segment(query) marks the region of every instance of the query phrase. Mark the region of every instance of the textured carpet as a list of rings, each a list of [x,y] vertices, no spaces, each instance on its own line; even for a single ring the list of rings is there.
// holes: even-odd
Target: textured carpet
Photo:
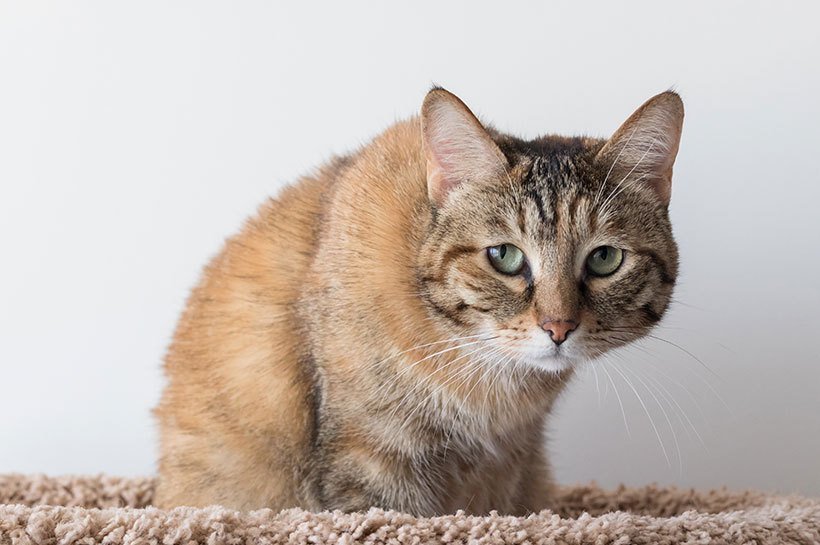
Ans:
[[[154,480],[107,477],[60,477],[0,475],[0,544],[127,544],[131,545],[204,543],[211,545],[226,544],[333,543],[342,544],[365,543],[418,544],[427,543],[606,544],[820,544],[820,500],[720,490],[706,492],[660,487],[601,489],[594,486],[562,487],[554,509],[525,517],[452,515],[421,519],[400,513],[373,509],[365,513],[307,512],[302,510],[237,512],[221,508],[178,508],[166,511],[150,507]]]

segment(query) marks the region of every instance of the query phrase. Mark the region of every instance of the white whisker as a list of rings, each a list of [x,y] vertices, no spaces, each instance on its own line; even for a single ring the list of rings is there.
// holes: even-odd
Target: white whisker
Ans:
[[[637,130],[638,129],[637,125],[630,135],[627,140],[618,153],[608,171],[600,187],[595,200],[593,206],[597,205],[603,192],[605,186],[619,159],[631,141]]]
[[[663,440],[647,406],[637,390],[625,374],[621,372],[619,368],[614,363],[610,361],[613,365],[613,369],[620,375],[632,391],[638,400],[649,420],[652,428],[656,436],[668,466],[671,467],[671,462]]]
[[[680,447],[676,432],[671,420],[665,408],[653,391],[637,372],[625,366],[622,370],[629,373],[639,381],[650,395],[659,407],[666,421],[672,435],[677,454],[680,475],[684,472]]]
[[[640,165],[648,154],[654,147],[657,141],[657,137],[652,140],[652,141],[648,147],[636,163],[632,168],[621,180],[603,203],[601,206],[601,210],[606,210],[608,203],[612,202],[613,197],[621,186],[632,174]]]
[[[647,375],[646,379],[654,382],[668,394],[669,398],[677,407],[680,413],[689,425],[691,429],[703,447],[708,451],[708,448],[705,442],[684,409],[677,401],[668,389],[658,380]]]
[[[627,435],[631,437],[631,433],[629,428],[625,411],[622,399],[616,385],[603,360],[599,360],[602,364],[602,369],[605,373],[609,380],[612,385],[614,391],[618,401],[626,431],[627,431]]]
[[[386,420],[390,420],[409,397],[416,393],[419,388],[426,385],[427,380],[428,382],[432,378],[428,376],[423,378],[419,381],[407,392],[405,394],[394,407]],[[455,363],[468,357],[486,348],[481,346],[455,358],[438,368],[439,371],[449,367]],[[467,345],[463,345],[456,348],[461,348]],[[420,362],[424,360],[419,360],[416,364]],[[472,345],[477,343],[468,343]]]

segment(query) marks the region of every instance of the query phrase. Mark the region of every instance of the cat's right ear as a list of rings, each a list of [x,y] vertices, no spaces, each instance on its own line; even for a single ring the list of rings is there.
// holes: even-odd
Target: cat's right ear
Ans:
[[[672,171],[679,146],[684,115],[683,104],[678,94],[668,90],[650,99],[635,111],[612,136],[599,152],[596,159],[608,169],[608,177],[620,185],[624,183],[639,184],[652,190],[657,199],[664,205],[669,205],[671,194]]]
[[[507,164],[507,159],[475,116],[459,98],[444,89],[434,88],[425,97],[421,112],[421,121],[423,145],[427,166],[427,178],[428,194],[432,202],[438,206],[442,205],[451,191],[463,184],[483,182],[496,179],[505,175]]]

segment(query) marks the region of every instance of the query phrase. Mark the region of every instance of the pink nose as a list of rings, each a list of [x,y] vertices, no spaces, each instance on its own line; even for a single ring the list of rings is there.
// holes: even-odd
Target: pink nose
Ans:
[[[566,340],[570,332],[577,328],[578,323],[574,320],[556,320],[546,319],[541,324],[542,329],[548,333],[555,344],[559,345]]]

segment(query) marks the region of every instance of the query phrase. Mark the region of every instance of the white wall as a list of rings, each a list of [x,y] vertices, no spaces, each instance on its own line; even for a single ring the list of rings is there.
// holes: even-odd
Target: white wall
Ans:
[[[0,11],[0,472],[149,474],[154,471],[155,431],[149,412],[161,389],[160,361],[185,298],[202,265],[264,197],[329,156],[355,147],[396,119],[414,113],[432,81],[448,87],[501,129],[532,137],[543,132],[608,134],[644,99],[673,85],[683,95],[688,111],[675,179],[672,214],[682,251],[683,268],[674,308],[654,338],[613,358],[643,397],[671,460],[667,463],[643,408],[613,366],[598,368],[600,403],[593,374],[582,375],[560,404],[551,443],[559,480],[640,483],[652,481],[707,487],[721,484],[820,495],[819,215],[820,187],[820,46],[817,3],[699,2],[658,3],[514,2],[301,3],[181,1],[1,2]],[[627,434],[615,394],[603,371],[609,370],[624,404],[631,434]],[[677,434],[680,458],[669,425]]]

